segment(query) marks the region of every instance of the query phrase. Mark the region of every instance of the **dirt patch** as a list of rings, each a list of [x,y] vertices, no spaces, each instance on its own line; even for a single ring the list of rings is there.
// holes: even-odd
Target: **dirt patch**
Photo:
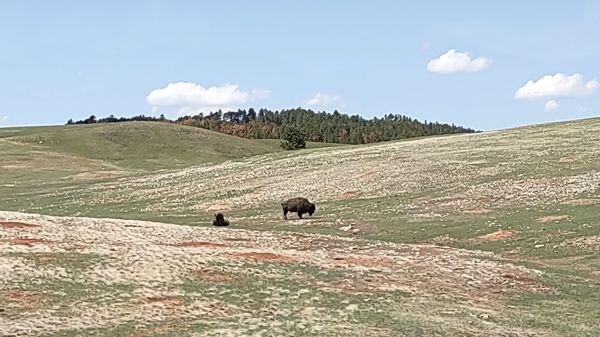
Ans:
[[[187,242],[183,242],[175,246],[182,247],[202,247],[219,248],[230,247],[229,245],[225,244],[209,242],[201,241],[191,241]]]
[[[489,240],[499,240],[504,239],[511,238],[516,235],[516,231],[510,230],[500,230],[493,232],[479,237],[482,239]]]
[[[159,296],[155,297],[150,297],[146,298],[147,302],[152,303],[159,303],[169,307],[173,307],[182,305],[182,301],[179,297],[173,296]]]
[[[341,197],[343,199],[351,199],[359,195],[360,191],[348,191],[343,193],[342,192]]]
[[[338,264],[345,265],[359,266],[366,267],[380,267],[393,268],[394,264],[393,261],[387,258],[377,258],[355,257],[333,257],[334,261]]]
[[[13,245],[19,245],[28,246],[30,247],[36,244],[48,244],[53,242],[51,241],[41,239],[25,238],[15,238],[7,241]]]
[[[239,253],[229,254],[232,256],[255,260],[257,261],[274,262],[294,262],[298,261],[295,258],[287,256],[274,253],[266,252],[249,252],[247,253]]]
[[[600,199],[588,198],[583,198],[581,199],[575,199],[563,202],[562,204],[564,205],[575,206],[588,206],[593,205],[600,204]]]
[[[44,295],[39,293],[31,292],[19,292],[16,291],[8,293],[6,297],[10,303],[11,303],[22,309],[36,309],[40,307],[44,303],[48,301],[48,298]]]
[[[0,228],[7,229],[21,229],[32,228],[41,227],[38,225],[36,225],[19,222],[0,222]]]
[[[212,282],[229,282],[234,280],[236,278],[232,274],[221,272],[217,270],[210,268],[207,268],[194,271],[194,276],[202,280]]]
[[[545,216],[537,218],[536,221],[536,222],[541,223],[547,223],[561,221],[570,219],[570,216],[566,215],[548,215],[550,216]]]
[[[251,241],[250,239],[246,238],[224,238],[225,241],[238,242],[246,242]]]

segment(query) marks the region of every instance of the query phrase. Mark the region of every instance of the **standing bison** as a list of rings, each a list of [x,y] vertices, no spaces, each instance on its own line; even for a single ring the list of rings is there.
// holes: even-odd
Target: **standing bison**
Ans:
[[[311,203],[305,198],[293,198],[281,203],[283,209],[284,217],[287,221],[287,212],[296,212],[301,220],[303,214],[308,213],[311,217],[315,213],[316,209],[315,204]]]

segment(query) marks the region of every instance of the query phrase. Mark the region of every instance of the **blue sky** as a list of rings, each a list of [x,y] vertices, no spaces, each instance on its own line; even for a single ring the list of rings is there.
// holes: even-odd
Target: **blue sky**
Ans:
[[[226,108],[263,107],[277,109],[301,106],[316,109],[338,110],[367,117],[398,113],[432,121],[452,122],[484,130],[550,121],[598,116],[600,109],[600,89],[595,78],[600,78],[600,4],[593,1],[507,1],[491,3],[480,1],[228,1],[2,1],[0,5],[0,126],[62,124],[69,118],[80,119],[93,114],[98,116],[166,113],[169,117],[220,107]]]

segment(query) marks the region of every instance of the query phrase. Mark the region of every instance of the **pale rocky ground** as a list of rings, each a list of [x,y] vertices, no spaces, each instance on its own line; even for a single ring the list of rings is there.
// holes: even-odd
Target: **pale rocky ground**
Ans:
[[[159,329],[178,331],[191,322],[202,322],[203,328],[189,335],[222,336],[300,334],[333,335],[395,335],[384,326],[378,328],[361,321],[357,316],[377,314],[377,310],[396,308],[396,314],[419,319],[424,325],[446,323],[449,330],[471,331],[470,335],[502,335],[499,331],[513,331],[512,336],[546,335],[541,331],[528,331],[502,326],[501,322],[485,321],[502,307],[505,297],[522,292],[549,292],[553,291],[536,280],[542,272],[512,264],[488,252],[462,250],[428,245],[395,244],[311,234],[262,232],[224,228],[202,228],[138,221],[47,216],[0,211],[0,304],[0,336],[34,336],[63,332],[67,335],[85,335],[89,329],[106,329],[128,323],[138,327],[132,335],[144,335],[140,331]],[[470,324],[452,316],[469,315]]]
[[[113,205],[129,204],[130,212],[161,214],[185,214],[223,210],[271,207],[288,198],[303,195],[317,202],[329,202],[357,198],[363,199],[423,193],[432,196],[398,207],[414,214],[420,212],[437,214],[458,210],[466,212],[521,206],[530,206],[567,201],[578,195],[590,194],[600,190],[600,165],[596,162],[600,155],[600,121],[572,124],[568,128],[540,127],[376,144],[366,146],[319,149],[301,153],[270,154],[214,165],[197,166],[174,171],[157,173],[136,178],[128,177],[93,185],[85,188],[61,189],[47,196],[58,203],[43,206],[51,210],[109,208]]]

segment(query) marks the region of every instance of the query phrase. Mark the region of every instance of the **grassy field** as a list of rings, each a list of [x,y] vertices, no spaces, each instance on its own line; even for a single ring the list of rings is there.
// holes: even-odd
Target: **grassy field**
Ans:
[[[139,123],[117,125],[0,129],[0,210],[82,218],[61,218],[0,212],[0,221],[34,225],[0,226],[0,276],[5,285],[0,295],[0,333],[58,336],[99,335],[132,336],[260,335],[463,336],[600,336],[600,133],[600,118],[490,132],[356,146],[320,147],[317,143],[302,151],[281,152],[276,141],[250,141],[185,127]],[[284,198],[304,195],[317,203],[317,215],[303,220],[283,221],[279,204]],[[216,230],[206,227],[215,211],[225,212],[235,229]],[[100,315],[93,323],[82,323],[81,315]],[[125,220],[96,220],[92,218],[116,218]]]

